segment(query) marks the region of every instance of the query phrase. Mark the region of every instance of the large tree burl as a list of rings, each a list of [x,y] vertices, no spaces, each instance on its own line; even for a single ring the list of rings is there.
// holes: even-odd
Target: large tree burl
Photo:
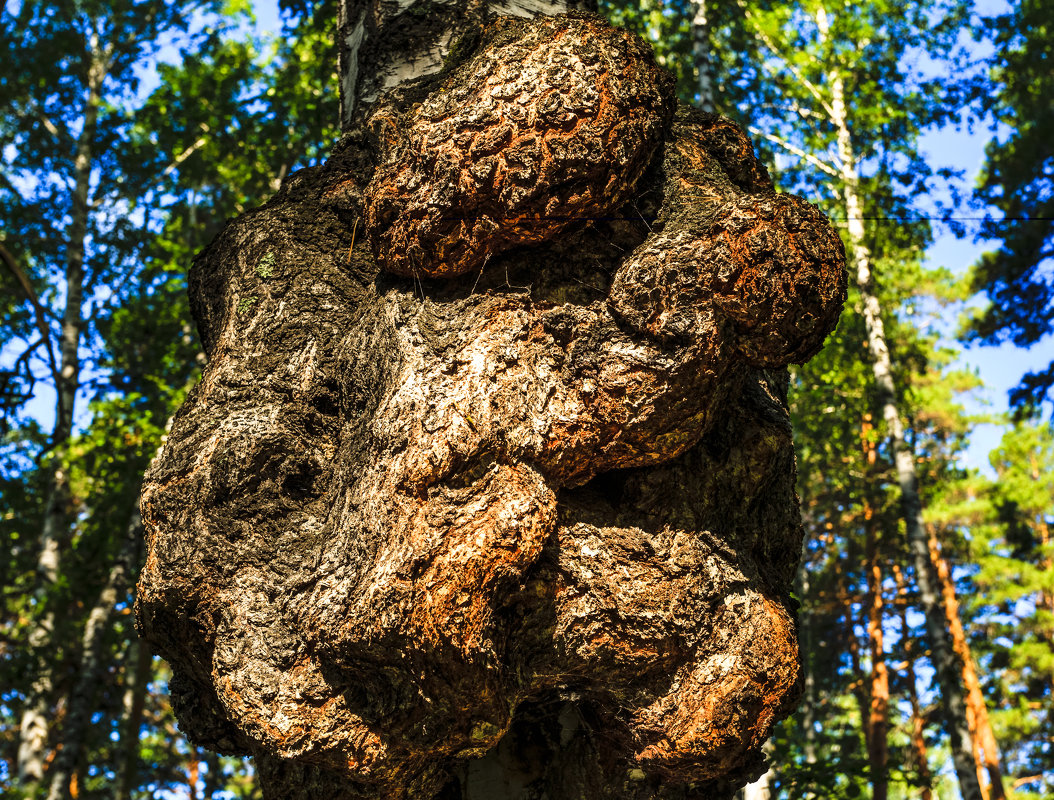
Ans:
[[[841,241],[820,213],[798,198],[776,193],[741,129],[726,119],[674,106],[671,83],[641,42],[587,14],[533,20],[499,20],[461,51],[441,74],[382,98],[361,129],[344,138],[327,165],[296,174],[272,201],[234,221],[193,264],[191,298],[209,361],[147,477],[142,500],[150,552],[138,591],[141,633],[173,667],[173,706],[191,740],[217,751],[255,755],[267,797],[279,798],[416,798],[478,796],[521,798],[724,798],[758,770],[760,745],[797,698],[798,658],[790,588],[801,545],[783,367],[813,356],[834,325],[846,293]]]

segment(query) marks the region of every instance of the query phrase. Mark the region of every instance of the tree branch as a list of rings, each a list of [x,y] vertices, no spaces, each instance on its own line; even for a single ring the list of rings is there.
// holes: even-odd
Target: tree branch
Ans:
[[[839,178],[840,174],[835,168],[811,154],[801,149],[779,137],[762,131],[754,127],[751,127],[747,130],[753,135],[759,136],[771,142],[793,154],[798,156],[804,159],[832,177]]]
[[[181,153],[177,156],[173,158],[172,162],[163,170],[162,177],[167,177],[195,152],[208,141],[207,136],[203,135]],[[200,127],[204,135],[207,134],[211,128],[206,124],[201,122]]]
[[[33,306],[37,328],[40,333],[47,352],[50,370],[54,381],[60,407],[62,403],[60,388],[61,382],[60,373],[52,345],[50,330],[48,326],[46,310],[42,306],[30,281],[11,253],[4,245],[0,242],[0,259],[19,284],[28,301]]]
[[[831,107],[826,101],[816,85],[810,81],[792,64],[781,54],[772,41],[756,22],[753,15],[747,7],[744,0],[738,0],[738,4],[747,20],[751,23],[756,35],[775,58],[779,60],[794,77],[811,94],[828,114],[833,117],[833,111]]]

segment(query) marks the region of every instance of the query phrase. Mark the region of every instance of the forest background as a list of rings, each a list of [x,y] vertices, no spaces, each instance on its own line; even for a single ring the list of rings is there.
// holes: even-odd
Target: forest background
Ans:
[[[746,795],[754,798],[1054,798],[1054,443],[1049,336],[1054,318],[1054,1],[1029,0],[979,7],[966,0],[804,0],[775,4],[754,0],[604,0],[601,12],[652,41],[660,61],[677,75],[682,99],[728,114],[749,130],[779,186],[818,203],[843,233],[851,263],[851,299],[823,354],[792,373],[792,403],[806,544],[798,585],[805,682],[804,703],[767,744],[773,767]],[[138,646],[130,612],[143,538],[136,503],[143,472],[203,362],[186,299],[186,268],[227,219],[266,200],[294,170],[322,161],[337,135],[335,7],[326,0],[282,0],[281,12],[241,0],[5,0],[0,21],[0,796],[37,798],[259,798],[250,763],[197,749],[180,736],[168,699],[166,665]],[[986,372],[966,365],[995,344],[1028,352],[1034,368],[1010,394],[984,406]],[[983,164],[955,162],[977,142],[987,142]],[[1003,376],[1001,357],[978,360]]]

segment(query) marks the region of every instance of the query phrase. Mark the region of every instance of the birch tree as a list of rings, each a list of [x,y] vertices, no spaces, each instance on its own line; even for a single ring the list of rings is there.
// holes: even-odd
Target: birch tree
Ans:
[[[230,215],[273,192],[296,165],[317,158],[326,116],[336,126],[336,91],[325,100],[325,83],[310,84],[303,54],[315,48],[322,64],[328,46],[319,43],[333,24],[260,51],[255,43],[228,39],[239,6],[210,3],[25,3],[0,11],[0,43],[9,66],[0,93],[0,282],[4,287],[4,369],[0,374],[0,426],[4,433],[4,538],[15,546],[4,563],[5,625],[20,657],[3,669],[19,719],[17,764],[4,779],[6,789],[62,797],[84,789],[86,759],[104,749],[107,731],[86,723],[104,707],[106,720],[119,716],[106,705],[129,678],[124,757],[117,781],[126,796],[139,778],[139,728],[149,670],[117,611],[128,603],[138,567],[137,485],[168,418],[200,363],[185,297],[185,265]],[[141,81],[162,48],[184,49],[185,64],[160,66],[162,85],[147,93]],[[26,409],[30,400],[47,401],[49,383],[56,408],[46,436]],[[157,229],[162,218],[170,223],[163,235]],[[20,353],[8,370],[7,353]]]
[[[838,5],[808,3],[764,11],[741,5],[748,33],[757,47],[744,62],[744,80],[751,88],[752,130],[772,146],[787,167],[783,180],[791,185],[807,183],[827,196],[832,215],[841,219],[862,319],[872,382],[893,463],[908,547],[907,562],[913,567],[944,708],[944,717],[963,798],[981,798],[960,668],[949,634],[945,612],[930,560],[916,460],[908,436],[910,420],[905,411],[904,388],[897,383],[908,373],[895,364],[887,329],[892,312],[902,298],[886,293],[885,308],[878,269],[900,247],[907,253],[923,251],[929,236],[927,224],[910,221],[926,214],[918,199],[926,197],[927,185],[938,177],[917,150],[920,132],[955,116],[955,85],[905,70],[912,51],[951,61],[964,20],[962,6],[927,3],[893,9],[876,2],[864,10]]]
[[[15,275],[25,300],[37,310],[38,342],[50,365],[55,408],[48,444],[45,510],[36,545],[36,576],[26,645],[34,655],[33,681],[23,701],[19,739],[18,774],[29,787],[43,780],[55,689],[56,652],[63,650],[60,588],[63,556],[70,544],[76,502],[70,491],[67,451],[73,430],[84,365],[83,349],[89,330],[90,305],[95,291],[114,278],[133,249],[127,242],[128,224],[111,213],[124,195],[120,176],[109,170],[112,143],[128,122],[125,111],[113,101],[134,89],[136,61],[159,46],[162,35],[185,29],[190,7],[127,4],[104,7],[75,2],[57,4],[26,2],[2,13],[2,46],[11,69],[0,99],[5,119],[3,127],[5,217],[1,230],[7,270]],[[45,302],[57,304],[56,325],[32,289],[43,282],[58,289]]]

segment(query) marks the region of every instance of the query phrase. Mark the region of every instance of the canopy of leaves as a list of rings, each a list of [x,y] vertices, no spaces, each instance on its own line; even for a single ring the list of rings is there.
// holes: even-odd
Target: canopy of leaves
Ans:
[[[1054,119],[1054,3],[1049,0],[1014,0],[1008,12],[986,20],[996,48],[990,75],[992,92],[987,84],[981,90],[982,101],[995,120],[997,135],[986,148],[987,159],[974,199],[997,212],[981,226],[979,239],[995,240],[999,248],[984,255],[975,267],[973,289],[987,293],[990,304],[972,320],[965,335],[968,341],[989,344],[1011,342],[1022,347],[1033,345],[1054,331]],[[1054,400],[1054,361],[1045,369],[1026,375],[1011,395],[1011,404],[1025,410],[1037,408],[1045,400]]]

